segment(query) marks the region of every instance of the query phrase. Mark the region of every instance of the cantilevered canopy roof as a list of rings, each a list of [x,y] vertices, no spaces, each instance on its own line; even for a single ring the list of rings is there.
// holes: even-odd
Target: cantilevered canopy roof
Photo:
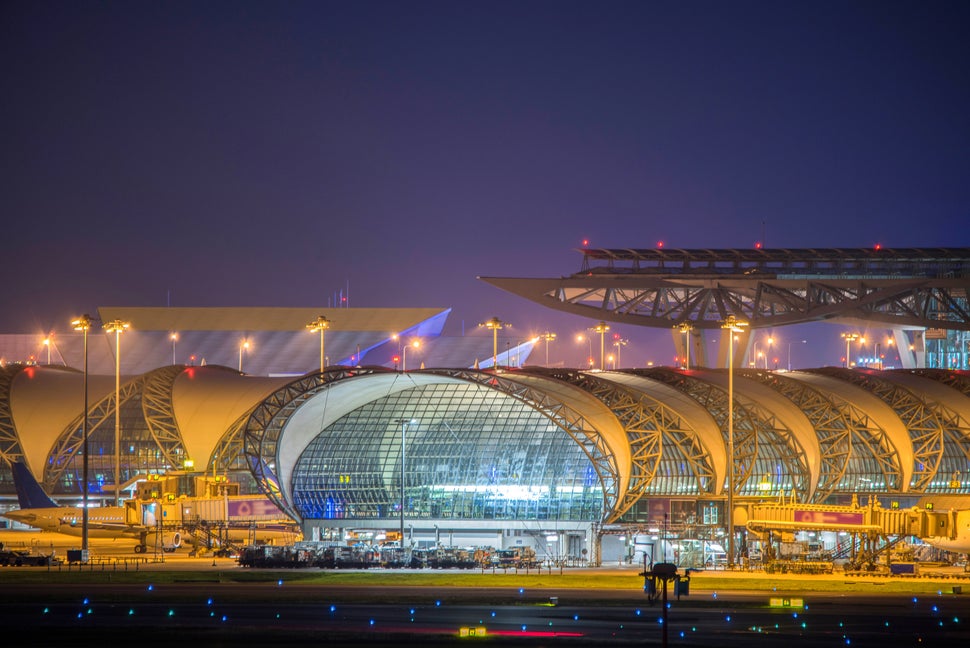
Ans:
[[[478,277],[487,283],[550,308],[586,317],[643,326],[666,328],[688,322],[701,329],[717,329],[730,314],[749,323],[752,329],[828,320],[862,320],[884,325],[970,330],[970,307],[966,304],[970,282],[970,248],[890,249],[702,249],[692,250],[658,249],[582,249],[583,261],[579,272],[559,278],[518,278]]]
[[[378,331],[392,333],[404,331],[447,310],[440,308],[328,308],[226,307],[99,307],[100,318],[105,321],[120,319],[131,323],[133,329],[159,331],[303,331],[308,323],[320,316],[326,317],[331,322],[327,331]]]

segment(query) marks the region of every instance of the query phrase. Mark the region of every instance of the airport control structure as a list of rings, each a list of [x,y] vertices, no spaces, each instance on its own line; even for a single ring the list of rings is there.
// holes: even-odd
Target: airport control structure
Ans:
[[[88,496],[105,502],[156,475],[185,470],[220,476],[268,498],[302,528],[304,541],[325,544],[395,544],[411,547],[527,547],[540,556],[594,564],[610,560],[671,559],[690,567],[722,561],[728,548],[747,557],[793,545],[831,554],[879,539],[888,544],[956,533],[943,504],[970,495],[970,380],[965,353],[934,342],[962,340],[970,328],[966,292],[970,277],[970,250],[585,251],[582,272],[559,280],[484,280],[543,304],[595,319],[671,328],[673,344],[693,345],[690,329],[721,328],[732,317],[750,325],[738,334],[737,357],[747,352],[750,329],[819,320],[863,322],[892,329],[911,352],[903,368],[823,367],[793,371],[745,368],[726,357],[710,363],[701,347],[682,365],[606,370],[540,366],[531,355],[538,340],[519,340],[498,352],[492,336],[441,337],[448,309],[101,308],[97,320],[130,322],[117,355],[116,335],[101,330],[58,332],[56,361],[9,361],[0,370],[0,507],[16,508],[9,465],[24,461],[52,498],[76,504],[84,490],[82,460],[88,460]],[[429,343],[422,353],[402,354],[405,335],[419,335]],[[242,335],[273,351],[258,360],[238,345]],[[0,336],[0,343],[28,345],[27,336]],[[323,316],[329,325],[322,331],[309,326]],[[126,374],[112,372],[121,357]]]

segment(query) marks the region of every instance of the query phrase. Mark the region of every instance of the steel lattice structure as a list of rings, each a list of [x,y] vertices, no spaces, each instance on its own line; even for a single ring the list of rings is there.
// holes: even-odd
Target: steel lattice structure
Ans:
[[[822,464],[817,487],[812,501],[821,502],[835,491],[867,490],[850,480],[862,478],[868,479],[870,484],[877,479],[882,481],[875,490],[900,489],[902,485],[900,455],[887,438],[886,432],[854,404],[831,393],[826,393],[787,375],[770,372],[743,370],[741,374],[746,378],[758,380],[776,390],[798,406],[808,418],[817,434],[822,453]]]
[[[695,493],[713,493],[715,489],[715,477],[710,453],[704,449],[698,441],[696,433],[684,419],[664,403],[653,399],[643,393],[628,389],[590,373],[577,370],[530,368],[530,373],[543,375],[575,385],[595,396],[608,407],[623,425],[632,451],[631,481],[616,509],[615,517],[619,517],[633,506],[643,496],[649,492],[649,488],[656,478],[663,457],[669,461],[682,462],[689,466],[686,477],[695,483]]]
[[[792,489],[802,498],[809,496],[810,486],[805,478],[809,473],[804,460],[804,456],[790,431],[768,410],[742,394],[736,389],[734,393],[735,494],[742,494],[753,475],[759,459],[777,460],[785,466],[784,474],[791,483],[769,482],[770,490],[762,491],[762,495],[781,495]],[[628,370],[626,372],[663,382],[685,393],[705,407],[716,422],[726,443],[728,414],[728,394],[723,388],[698,376],[660,367]],[[772,447],[776,453],[777,457],[764,457]],[[752,488],[759,490],[756,483]]]
[[[562,278],[538,279],[480,277],[488,283],[548,307],[585,317],[665,329],[688,321],[700,329],[715,329],[731,315],[750,323],[753,329],[819,321],[845,319],[862,320],[891,327],[921,327],[943,329],[970,330],[970,309],[967,298],[970,287],[970,248],[894,249],[655,249],[584,249],[581,271]]]
[[[141,412],[145,426],[159,452],[156,469],[166,469],[181,468],[185,454],[184,443],[175,420],[171,399],[172,387],[175,380],[184,370],[184,366],[167,366],[142,375],[120,385],[118,403],[113,391],[89,408],[88,416],[88,438],[113,421],[116,408],[130,402],[134,403]],[[71,468],[71,459],[81,455],[84,440],[81,415],[79,415],[57,441],[52,449],[44,472],[43,481],[49,489]]]

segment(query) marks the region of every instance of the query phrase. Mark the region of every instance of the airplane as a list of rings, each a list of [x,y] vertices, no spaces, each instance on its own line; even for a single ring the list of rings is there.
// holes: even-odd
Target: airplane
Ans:
[[[46,531],[51,531],[72,536],[83,536],[83,507],[61,506],[49,497],[23,462],[13,462],[11,466],[20,508],[7,511],[2,516],[20,523]],[[128,538],[136,540],[135,553],[143,553],[147,551],[149,535],[156,543],[159,529],[144,524],[129,523],[126,518],[126,508],[119,506],[88,507],[88,538]],[[161,548],[165,551],[173,551],[181,545],[181,534],[176,531],[162,532]]]
[[[134,548],[135,553],[146,553],[149,546],[157,546],[166,552],[172,552],[184,545],[203,545],[215,549],[227,543],[236,544],[255,542],[270,543],[282,540],[291,541],[300,539],[300,530],[294,523],[231,521],[224,524],[210,523],[206,529],[200,530],[197,524],[190,531],[177,523],[158,524],[163,515],[161,502],[140,502],[127,501],[126,506],[88,507],[88,538],[121,538],[134,539],[137,543]],[[23,462],[13,462],[12,469],[20,507],[3,513],[4,517],[38,529],[76,536],[83,536],[83,508],[58,505],[47,495]]]

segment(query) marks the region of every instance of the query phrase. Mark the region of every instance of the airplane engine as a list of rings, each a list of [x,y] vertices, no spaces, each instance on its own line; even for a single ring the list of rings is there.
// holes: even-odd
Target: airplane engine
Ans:
[[[161,546],[163,551],[169,553],[173,552],[181,546],[182,542],[182,536],[180,532],[176,531],[177,532],[167,533],[162,536]]]

